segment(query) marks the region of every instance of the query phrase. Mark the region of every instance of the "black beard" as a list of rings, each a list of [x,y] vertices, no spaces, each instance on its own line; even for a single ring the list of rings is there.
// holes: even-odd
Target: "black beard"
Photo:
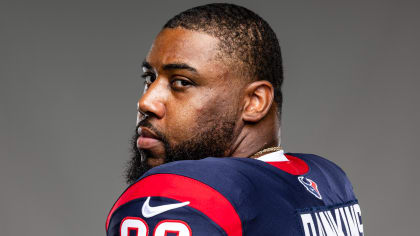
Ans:
[[[165,149],[165,163],[182,160],[197,160],[209,157],[223,157],[230,147],[233,141],[235,124],[234,120],[229,120],[225,120],[213,125],[212,127],[206,127],[205,124],[200,124],[196,127],[201,127],[197,131],[199,134],[188,140],[176,145],[171,145],[164,135],[156,130],[146,119],[138,125],[147,127],[153,130],[158,136],[164,145]],[[128,184],[133,184],[145,173],[152,168],[147,162],[147,160],[142,161],[141,152],[145,152],[147,158],[148,150],[139,150],[137,147],[137,139],[139,136],[136,132],[132,139],[132,156],[127,165],[125,177]]]

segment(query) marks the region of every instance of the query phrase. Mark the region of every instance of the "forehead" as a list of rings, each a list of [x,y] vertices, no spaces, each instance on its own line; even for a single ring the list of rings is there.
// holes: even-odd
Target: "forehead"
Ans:
[[[216,38],[204,33],[178,28],[172,29],[166,28],[159,33],[152,46],[147,56],[146,60],[154,67],[159,68],[161,65],[173,63],[185,63],[195,68],[200,69],[202,67],[215,62],[215,58],[219,52],[218,47],[219,40]]]

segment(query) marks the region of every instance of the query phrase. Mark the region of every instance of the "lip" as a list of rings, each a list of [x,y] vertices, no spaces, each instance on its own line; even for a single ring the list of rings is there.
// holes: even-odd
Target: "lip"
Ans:
[[[154,132],[149,129],[145,127],[139,127],[138,132],[139,136],[140,135],[137,139],[137,147],[140,149],[151,149],[156,147],[157,146],[162,144],[161,140],[160,140]]]

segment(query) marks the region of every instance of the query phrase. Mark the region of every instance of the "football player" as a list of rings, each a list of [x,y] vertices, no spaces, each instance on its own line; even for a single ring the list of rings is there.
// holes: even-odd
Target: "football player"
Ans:
[[[280,146],[280,126],[282,103],[281,87],[283,79],[282,62],[280,48],[276,35],[266,21],[253,12],[237,5],[217,3],[196,7],[179,14],[168,21],[156,38],[143,64],[144,92],[138,103],[138,118],[136,134],[134,138],[134,154],[127,171],[127,180],[130,185],[112,207],[106,221],[107,236],[176,236],[226,235],[230,236],[249,235],[329,235],[363,235],[361,211],[351,185],[344,172],[335,164],[321,157],[309,154],[285,153]]]

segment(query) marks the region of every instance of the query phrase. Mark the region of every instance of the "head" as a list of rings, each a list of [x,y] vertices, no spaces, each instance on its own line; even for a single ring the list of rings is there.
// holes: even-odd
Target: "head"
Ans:
[[[268,145],[276,145],[282,102],[281,85],[283,80],[282,63],[279,44],[275,34],[268,24],[261,17],[242,7],[230,4],[209,4],[184,11],[168,21],[156,38],[143,64],[143,77],[145,81],[145,89],[143,95],[138,102],[138,118],[136,134],[133,139],[133,149],[134,155],[127,170],[127,180],[130,184],[152,167],[171,161],[201,159],[207,157],[226,157],[230,156],[247,157]]]

